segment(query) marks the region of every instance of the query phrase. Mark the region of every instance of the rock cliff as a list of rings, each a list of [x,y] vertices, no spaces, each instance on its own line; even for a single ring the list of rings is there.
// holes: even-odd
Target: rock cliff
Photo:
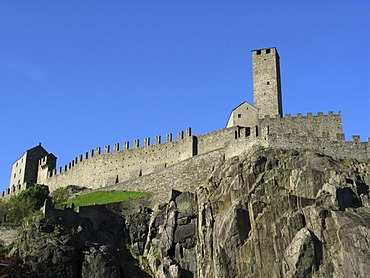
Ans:
[[[238,156],[227,160],[221,159],[213,166],[207,179],[200,184],[194,184],[194,192],[179,192],[174,190],[168,203],[159,204],[151,208],[142,207],[135,213],[128,213],[119,204],[108,207],[92,207],[89,214],[66,213],[50,217],[39,217],[23,231],[18,244],[18,253],[33,274],[38,277],[234,277],[366,277],[370,270],[370,210],[369,205],[370,161],[360,162],[353,160],[337,160],[313,151],[293,151],[274,149],[255,148]],[[196,175],[195,171],[187,175]]]

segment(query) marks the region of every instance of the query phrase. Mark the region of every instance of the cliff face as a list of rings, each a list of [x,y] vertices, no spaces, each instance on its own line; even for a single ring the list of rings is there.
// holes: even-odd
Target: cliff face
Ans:
[[[353,161],[335,161],[331,158],[310,152],[301,152],[274,150],[259,150],[234,158],[216,167],[210,177],[208,186],[198,190],[198,250],[204,250],[198,254],[199,277],[210,275],[225,277],[328,277],[365,277],[369,270],[370,211],[367,200],[370,181],[369,163],[360,163]]]
[[[157,205],[153,210],[143,208],[135,214],[128,215],[115,206],[114,213],[104,209],[105,213],[96,218],[97,213],[81,216],[50,218],[40,218],[23,232],[19,246],[19,253],[29,267],[41,277],[52,274],[56,277],[101,277],[130,277],[134,272],[137,277],[151,275],[157,277],[366,277],[366,273],[370,273],[370,210],[369,206],[370,162],[358,162],[354,160],[338,160],[310,151],[291,151],[256,148],[237,157],[220,161],[214,165],[207,180],[200,184],[193,185],[196,189],[194,193],[173,191],[171,200],[167,203]],[[136,268],[134,257],[140,268]]]

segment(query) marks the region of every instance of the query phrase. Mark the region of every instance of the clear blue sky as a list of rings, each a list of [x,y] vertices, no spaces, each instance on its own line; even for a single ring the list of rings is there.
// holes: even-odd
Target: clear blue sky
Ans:
[[[99,146],[140,139],[174,133],[192,126],[193,134],[201,134],[225,127],[230,111],[245,100],[253,104],[251,60],[251,50],[266,47],[276,46],[280,54],[284,113],[313,112],[341,111],[346,138],[350,139],[352,134],[360,134],[362,141],[367,141],[370,131],[369,103],[370,99],[370,0],[296,1],[159,1],[12,1],[0,0],[0,112],[1,141],[0,164],[0,190],[8,187],[11,165],[25,151],[41,142],[44,147],[58,157],[58,166],[62,166],[80,154]]]

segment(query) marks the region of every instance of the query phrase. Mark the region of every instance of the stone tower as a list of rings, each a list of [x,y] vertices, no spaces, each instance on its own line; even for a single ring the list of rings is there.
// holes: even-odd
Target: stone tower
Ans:
[[[266,114],[272,117],[282,117],[282,103],[281,88],[280,71],[279,56],[276,48],[264,48],[266,49],[254,50],[252,52],[253,75],[254,99],[254,105],[259,111],[259,118],[263,118]]]

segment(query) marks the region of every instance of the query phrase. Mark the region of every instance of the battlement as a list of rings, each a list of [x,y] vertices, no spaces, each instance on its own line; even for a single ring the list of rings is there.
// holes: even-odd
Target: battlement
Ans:
[[[134,156],[137,149],[140,149],[140,153],[141,152],[145,151],[147,147],[153,152],[154,151],[153,146],[164,146],[167,148],[166,144],[171,143],[179,143],[187,137],[191,137],[191,128],[188,128],[185,133],[182,131],[178,132],[177,140],[173,141],[172,138],[173,138],[172,134],[166,134],[166,141],[163,143],[161,143],[161,136],[156,136],[154,141],[155,143],[154,145],[150,144],[150,137],[144,138],[144,144],[140,146],[140,140],[136,138],[133,142],[133,146],[131,149],[130,146],[129,141],[124,142],[123,149],[120,149],[120,144],[116,142],[113,146],[113,152],[111,152],[111,145],[104,146],[104,152],[101,152],[102,148],[98,147],[76,157],[71,161],[67,164],[62,167],[59,167],[49,171],[49,177],[50,177],[64,173],[71,169],[78,164],[101,155],[106,155],[118,152],[127,152]],[[42,164],[46,161],[46,158],[42,158],[39,163]],[[186,136],[183,135],[186,134]]]
[[[6,190],[1,193],[0,197],[2,197],[6,199],[8,199],[18,194],[22,191],[30,187],[31,185],[32,184],[28,183],[24,182],[26,183],[20,183],[16,185],[12,185],[11,187],[6,189]]]
[[[276,116],[265,115],[260,118],[263,120],[274,119],[279,120],[290,119],[294,120],[295,119],[306,119],[304,118],[310,119],[315,117],[317,118],[321,118],[321,117],[326,119],[328,117],[341,117],[341,113],[339,110],[337,114],[336,112],[330,111],[327,114],[327,115],[322,112],[317,112],[317,114],[315,115],[311,112],[307,112],[305,116],[303,113],[297,113],[295,114],[297,115],[293,116],[289,113],[285,114],[285,117],[278,117],[275,115]]]
[[[268,130],[268,133],[287,134],[305,134],[312,137],[321,136],[325,137],[331,140],[335,140],[338,133],[342,133],[342,124],[340,111],[339,113],[329,112],[326,116],[323,112],[319,112],[314,116],[312,112],[308,112],[305,116],[301,113],[297,113],[295,117],[290,114],[286,114],[286,116],[282,118],[278,117],[271,117],[267,115],[261,118],[260,124],[262,129]]]
[[[277,148],[296,149],[313,149],[330,156],[342,159],[347,158],[356,159],[360,161],[364,161],[370,159],[370,138],[369,136],[367,142],[362,142],[359,135],[352,135],[352,141],[346,141],[343,133],[336,134],[336,138],[332,140],[328,140],[328,134],[324,132],[323,134],[314,135],[311,133],[286,133],[288,134],[280,133],[271,133],[267,135],[268,141],[268,146]]]
[[[48,177],[45,181],[52,189],[60,187],[66,184],[73,184],[96,188],[103,187],[117,183],[126,180],[138,177],[179,162],[194,156],[196,153],[195,137],[191,135],[191,127],[184,131],[178,132],[177,139],[173,140],[172,134],[166,134],[166,142],[161,142],[161,136],[156,136],[152,145],[149,137],[144,138],[142,145],[138,139],[134,140],[131,149],[128,141],[123,143],[122,150],[119,143],[104,146],[104,148],[98,147],[82,154],[76,157],[66,165],[53,169],[49,172]]]

